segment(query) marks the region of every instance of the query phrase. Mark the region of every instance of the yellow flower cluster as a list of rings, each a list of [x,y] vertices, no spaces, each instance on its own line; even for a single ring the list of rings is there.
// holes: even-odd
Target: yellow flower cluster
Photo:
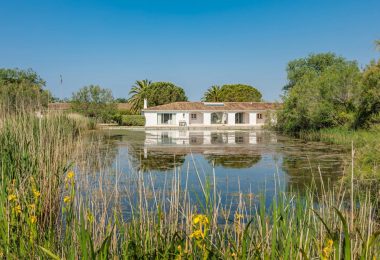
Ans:
[[[19,205],[17,205],[13,207],[13,210],[16,214],[17,215],[21,214],[22,210],[21,211],[21,206]]]
[[[17,200],[17,196],[13,194],[9,194],[11,195],[8,195],[8,201],[13,202],[11,201],[16,201]]]
[[[66,203],[70,203],[71,201],[71,197],[69,196],[65,196],[63,200],[65,204]]]
[[[329,239],[330,240],[327,240],[326,246],[323,248],[322,253],[322,259],[329,259],[330,256],[333,251],[333,240]]]
[[[34,215],[33,214],[30,218],[31,223],[34,224],[37,222],[37,217]]]
[[[191,235],[190,233],[190,238],[195,238],[193,239],[199,240],[204,239],[204,232],[203,234],[202,230],[195,230]]]
[[[13,212],[17,215],[21,214],[22,210],[21,209],[21,205],[17,203],[18,198],[17,197],[15,194],[11,193],[12,194],[8,195],[8,201],[13,204],[12,208]]]
[[[75,175],[73,171],[69,171],[67,174],[67,180],[72,180],[73,179]]]
[[[196,228],[194,232],[190,235],[190,238],[193,238],[197,240],[203,240],[206,236],[209,224],[209,220],[206,215],[200,214],[196,214],[198,215],[194,215],[192,219],[195,228]]]
[[[197,224],[204,225],[208,225],[209,223],[209,221],[206,215],[198,214],[199,215],[194,215],[193,218],[193,222],[196,226]]]
[[[38,189],[33,188],[33,194],[36,199],[38,199],[39,198],[41,194],[40,191],[36,190]]]

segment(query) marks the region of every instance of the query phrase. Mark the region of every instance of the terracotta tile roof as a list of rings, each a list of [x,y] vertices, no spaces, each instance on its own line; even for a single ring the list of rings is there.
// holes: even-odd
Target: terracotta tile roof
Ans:
[[[273,110],[281,108],[281,104],[277,103],[255,102],[175,102],[173,103],[166,104],[158,106],[150,107],[142,111],[227,111],[225,110],[234,111],[239,111],[262,110]]]

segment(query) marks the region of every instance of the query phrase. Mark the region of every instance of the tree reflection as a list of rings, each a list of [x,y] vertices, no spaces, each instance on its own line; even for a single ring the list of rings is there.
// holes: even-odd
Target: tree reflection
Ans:
[[[233,154],[235,155],[207,155],[206,158],[210,164],[214,164],[214,166],[221,166],[225,168],[237,169],[250,168],[254,166],[256,164],[261,160],[261,155],[238,154]]]
[[[142,157],[140,157],[140,159],[137,163],[137,168],[144,171],[151,171],[155,170],[160,171],[172,170],[176,167],[178,167],[182,166],[185,160],[186,155],[176,154],[161,153],[153,152],[149,152],[146,158]]]
[[[317,157],[311,158],[307,158],[303,156],[285,155],[283,158],[282,168],[289,178],[287,188],[288,191],[298,191],[304,195],[313,184],[321,193],[323,185],[326,189],[330,187],[340,179],[342,175],[344,166],[342,158],[340,158],[337,156],[332,156],[327,160],[323,160]]]

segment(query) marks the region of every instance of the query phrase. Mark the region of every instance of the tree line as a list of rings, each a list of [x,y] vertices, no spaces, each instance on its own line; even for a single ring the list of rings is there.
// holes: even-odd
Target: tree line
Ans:
[[[130,89],[128,98],[114,98],[111,90],[97,85],[91,85],[85,86],[73,93],[70,100],[63,100],[70,103],[73,110],[81,113],[89,117],[96,118],[105,122],[116,121],[120,121],[120,113],[125,114],[140,114],[143,107],[144,99],[148,99],[148,106],[156,106],[174,102],[188,101],[188,98],[183,88],[171,82],[154,82],[147,79],[143,80],[137,80]],[[39,77],[37,73],[32,70],[8,69],[0,69],[0,98],[3,105],[9,108],[9,111],[15,111],[22,108],[35,109],[41,109],[47,106],[49,102],[62,101],[52,96],[49,91],[45,89],[46,82]],[[221,86],[212,86],[205,92],[202,100],[206,102],[240,102],[244,101],[257,102],[262,100],[262,94],[255,88],[249,85],[237,84],[230,84]],[[117,102],[129,103],[131,108],[127,111],[117,111]]]
[[[362,70],[359,67],[357,62],[346,59],[333,53],[324,53],[320,54],[312,54],[305,58],[297,59],[288,63],[287,68],[288,83],[284,86],[283,105],[282,109],[278,113],[278,125],[279,130],[289,133],[299,133],[300,131],[317,130],[324,128],[339,127],[346,127],[354,129],[361,128],[367,128],[372,125],[380,123],[380,61],[373,61]],[[380,46],[380,42],[376,43]]]
[[[284,132],[295,133],[305,130],[316,130],[329,127],[346,126],[354,129],[380,123],[380,61],[373,61],[361,70],[356,61],[348,60],[333,53],[321,53],[319,54],[312,54],[304,58],[296,59],[289,62],[286,69],[288,81],[283,88],[283,105],[277,116],[277,128]],[[149,106],[155,106],[175,102],[188,100],[184,89],[171,82],[153,82],[146,79],[136,81],[130,89],[128,98],[114,98],[111,90],[97,85],[85,86],[72,94],[71,102],[73,110],[80,112],[87,116],[97,118],[103,121],[116,121],[120,116],[116,106],[116,102],[129,102],[131,109],[122,113],[131,114],[139,114],[143,108],[144,98],[148,100]],[[40,109],[57,100],[45,88],[46,82],[33,70],[8,69],[4,68],[0,70],[0,103],[3,111],[15,112],[27,109]],[[214,85],[207,89],[203,95],[202,101],[209,102],[262,102],[262,95],[258,89],[250,85],[238,84],[227,84],[220,86]],[[380,40],[374,42],[380,51]]]

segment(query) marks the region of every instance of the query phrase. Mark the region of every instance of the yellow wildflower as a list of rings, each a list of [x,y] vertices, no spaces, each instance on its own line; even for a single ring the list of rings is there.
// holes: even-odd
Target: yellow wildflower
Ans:
[[[206,215],[199,214],[194,216],[193,217],[193,222],[195,225],[199,223],[199,224],[204,225],[205,225],[209,224],[209,221]]]
[[[181,248],[182,250],[181,245],[177,245],[179,246],[177,247],[178,251],[180,251],[181,253]]]
[[[193,232],[190,236],[190,238],[196,238],[194,239],[199,240],[204,238],[204,235],[202,231],[201,230],[197,230]]]
[[[13,194],[10,194],[8,197],[8,201],[10,201],[11,202],[16,200],[17,198],[17,196]]]
[[[75,175],[73,171],[69,171],[67,175],[67,179],[69,180],[73,179],[74,175]]]
[[[327,242],[327,245],[323,248],[322,253],[322,259],[328,259],[330,256],[333,250],[333,240],[329,239]]]
[[[30,220],[32,224],[36,223],[37,221],[37,217],[33,215],[33,216],[30,217]]]
[[[63,200],[64,200],[64,203],[70,203],[71,201],[71,197],[69,196],[65,196]]]
[[[33,188],[33,194],[36,199],[39,198],[41,194],[39,190],[38,192],[38,190]]]
[[[236,257],[236,253],[232,253],[231,255],[232,257]]]
[[[16,205],[13,209],[16,214],[21,214],[21,206],[20,205]]]

